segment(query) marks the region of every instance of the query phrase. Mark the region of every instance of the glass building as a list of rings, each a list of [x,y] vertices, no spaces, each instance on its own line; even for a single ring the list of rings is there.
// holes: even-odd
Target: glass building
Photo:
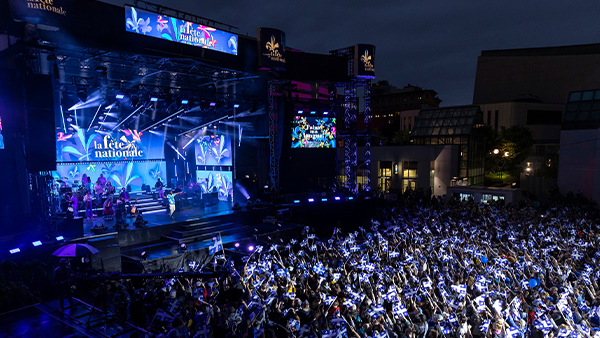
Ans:
[[[458,180],[464,182],[466,178],[468,185],[481,186],[484,182],[484,136],[481,130],[483,123],[483,115],[479,106],[460,106],[426,109],[420,110],[411,133],[411,143],[417,145],[459,145]]]

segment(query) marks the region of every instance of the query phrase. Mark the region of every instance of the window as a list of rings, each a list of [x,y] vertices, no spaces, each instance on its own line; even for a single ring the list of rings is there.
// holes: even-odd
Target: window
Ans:
[[[560,125],[562,118],[562,111],[540,110],[527,110],[527,125]]]
[[[417,178],[418,176],[417,172],[418,166],[418,162],[416,161],[404,161],[403,164],[403,178]]]
[[[492,202],[492,201],[496,202],[500,202],[498,201],[504,202],[505,199],[503,195],[484,194],[483,193],[481,202],[486,204]]]

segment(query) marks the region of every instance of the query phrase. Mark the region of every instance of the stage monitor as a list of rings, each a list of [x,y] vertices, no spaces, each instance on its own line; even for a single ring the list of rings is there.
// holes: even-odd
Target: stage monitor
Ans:
[[[219,200],[223,201],[227,200],[229,196],[233,197],[233,188],[232,171],[217,171],[197,170],[196,175],[197,182],[200,186],[203,194],[214,193],[218,193]]]
[[[145,10],[129,6],[125,6],[126,15],[125,19],[126,27],[125,31],[161,39],[194,46],[225,53],[233,55],[237,55],[238,51],[238,35],[214,28],[152,12]]]
[[[336,118],[320,117],[315,117],[295,116],[292,122],[292,148],[336,148]]]
[[[196,139],[195,145],[196,165],[203,166],[232,166],[232,161],[231,138],[226,135],[211,135],[209,136],[201,136]]]

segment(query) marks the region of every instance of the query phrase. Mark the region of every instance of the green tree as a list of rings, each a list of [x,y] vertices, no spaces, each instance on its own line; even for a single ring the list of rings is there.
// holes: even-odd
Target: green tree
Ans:
[[[399,130],[394,133],[394,134],[391,140],[391,144],[398,145],[406,145],[410,144],[409,135],[410,137],[410,135],[408,130]]]
[[[506,170],[514,176],[518,176],[523,170],[522,163],[530,156],[533,146],[533,139],[531,130],[529,128],[522,126],[513,126],[509,128],[502,127],[499,134],[501,155],[503,155],[507,151],[509,156],[506,157]]]

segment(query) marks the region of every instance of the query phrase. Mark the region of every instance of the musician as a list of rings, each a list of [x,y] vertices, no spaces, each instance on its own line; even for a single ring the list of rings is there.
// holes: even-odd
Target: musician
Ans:
[[[71,290],[71,281],[73,272],[69,266],[67,259],[63,258],[60,261],[60,265],[54,271],[54,279],[58,287],[59,295],[59,302],[61,312],[64,308],[64,297],[66,296],[69,302],[70,308],[73,312],[76,306],[72,299]]]
[[[70,207],[72,208],[71,212],[72,212],[74,217],[78,217],[79,216],[78,211],[78,201],[77,194],[73,193],[70,199]]]
[[[98,206],[102,204],[102,196],[104,189],[102,185],[100,184],[100,180],[98,179],[94,187],[94,194],[96,198]]]
[[[93,218],[93,198],[90,193],[91,192],[86,192],[85,196],[84,197],[84,202],[86,209],[86,218]]]
[[[112,196],[115,192],[115,186],[111,184],[109,180],[107,183],[106,181],[106,187],[104,190],[107,198],[113,197]]]
[[[104,219],[106,220],[110,220],[114,219],[114,212],[113,208],[112,199],[113,198],[109,197],[104,204]]]
[[[173,219],[174,219],[173,214],[175,210],[175,196],[181,194],[181,192],[178,192],[174,194],[173,191],[169,191],[169,193],[167,196],[167,197],[169,204],[169,216]]]
[[[163,188],[164,186],[160,178],[158,178],[156,184],[155,183],[155,188],[158,194],[158,198],[161,200],[164,199],[164,195]]]
[[[87,191],[92,192],[92,187],[91,178],[88,176],[87,176],[85,181],[82,180],[82,187]]]
[[[99,176],[98,180],[103,188],[106,185],[107,181],[105,177],[104,178],[103,174],[100,174],[100,178]]]

